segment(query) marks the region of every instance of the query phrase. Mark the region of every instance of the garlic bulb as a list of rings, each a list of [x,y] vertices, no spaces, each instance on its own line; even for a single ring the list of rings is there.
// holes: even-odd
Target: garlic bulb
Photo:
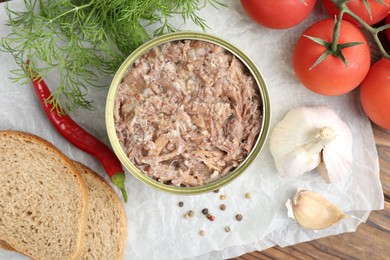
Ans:
[[[317,106],[315,107],[300,107],[290,110],[287,114],[273,129],[270,139],[270,149],[278,171],[281,176],[287,178],[292,178],[301,175],[318,167],[318,170],[328,183],[334,182],[351,173],[352,165],[352,135],[349,128],[338,116],[333,110],[326,106]]]
[[[289,211],[289,216],[293,216],[299,224],[306,228],[315,230],[319,230],[327,228],[333,225],[342,219],[346,217],[346,215],[338,209],[338,208],[325,198],[317,193],[311,191],[305,190],[299,190],[291,202],[289,199],[286,205]]]

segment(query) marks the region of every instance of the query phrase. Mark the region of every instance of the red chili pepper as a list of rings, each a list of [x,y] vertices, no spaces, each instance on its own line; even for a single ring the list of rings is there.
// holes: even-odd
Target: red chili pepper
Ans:
[[[113,184],[117,186],[121,191],[125,202],[127,202],[127,193],[124,186],[125,174],[119,160],[113,151],[103,143],[87,132],[80,126],[67,114],[61,111],[58,112],[51,103],[47,102],[51,97],[51,93],[48,87],[44,81],[39,75],[34,77],[31,77],[32,83],[41,105],[48,118],[60,134],[76,147],[96,157],[101,163]],[[36,73],[33,72],[32,75]]]

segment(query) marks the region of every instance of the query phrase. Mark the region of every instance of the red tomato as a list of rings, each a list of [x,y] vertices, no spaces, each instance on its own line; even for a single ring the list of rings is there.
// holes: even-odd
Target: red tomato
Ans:
[[[334,19],[327,19],[318,22],[307,29],[299,39],[295,47],[293,55],[293,65],[296,75],[303,85],[312,91],[324,95],[334,96],[345,94],[358,86],[362,81],[368,72],[370,65],[370,49],[366,39],[362,33],[356,26],[349,22],[345,21],[341,21],[340,35],[338,43],[341,44],[352,42],[362,42],[362,44],[342,49],[342,53],[347,61],[348,67],[340,58],[329,54],[321,63],[310,69],[320,56],[327,51],[327,48],[304,36],[306,35],[319,38],[327,42],[331,42],[334,24]]]
[[[266,27],[276,29],[283,29],[292,27],[303,21],[309,14],[312,10],[317,0],[241,0],[241,4],[249,16],[258,23]]]
[[[380,3],[376,0],[368,0],[368,5],[369,3],[371,14],[371,18],[366,7],[363,0],[351,0],[347,3],[347,7],[353,12],[365,21],[367,24],[372,25],[384,19],[388,14],[390,10],[390,0],[381,0],[389,5],[386,6]],[[322,0],[324,6],[328,13],[333,17],[339,14],[339,10],[334,3],[330,0]],[[344,15],[342,18],[353,23],[356,25],[359,25],[359,23],[349,15]]]
[[[363,82],[362,83],[360,91],[360,96],[363,108],[368,117],[375,123],[381,127],[385,129],[390,130],[390,59],[383,58],[372,66]]]

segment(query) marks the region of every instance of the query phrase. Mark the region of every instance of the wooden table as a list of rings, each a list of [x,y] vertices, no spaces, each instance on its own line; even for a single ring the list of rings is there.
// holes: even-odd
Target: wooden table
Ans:
[[[360,225],[356,232],[332,236],[283,248],[277,246],[260,252],[253,252],[241,256],[235,259],[243,260],[266,259],[356,259],[367,259],[371,260],[378,259],[390,259],[390,132],[373,125],[373,131],[379,156],[380,172],[380,176],[385,198],[385,209],[371,212],[367,222]]]

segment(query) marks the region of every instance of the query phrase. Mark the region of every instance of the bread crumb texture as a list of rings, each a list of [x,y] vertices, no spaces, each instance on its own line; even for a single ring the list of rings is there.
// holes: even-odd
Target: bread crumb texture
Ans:
[[[80,252],[80,241],[84,232],[83,227],[85,220],[85,206],[86,194],[85,187],[72,162],[68,159],[53,146],[45,140],[29,134],[10,131],[0,131],[0,240],[4,241],[17,251],[35,259],[74,259]]]

